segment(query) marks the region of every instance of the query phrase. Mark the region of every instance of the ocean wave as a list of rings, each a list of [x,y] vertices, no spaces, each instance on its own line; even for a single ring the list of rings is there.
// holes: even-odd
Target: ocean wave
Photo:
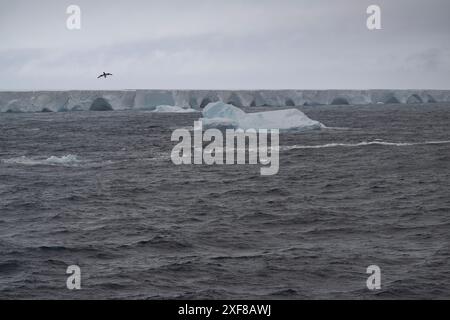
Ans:
[[[5,163],[8,164],[33,165],[55,165],[72,166],[76,166],[84,162],[75,155],[70,154],[59,157],[55,156],[51,156],[45,159],[32,157],[28,157],[24,156],[8,159],[1,160]]]
[[[241,151],[264,152],[283,151],[287,151],[297,149],[318,149],[325,148],[348,147],[361,147],[374,145],[385,146],[392,146],[401,147],[406,146],[429,145],[450,144],[450,140],[436,141],[414,142],[393,142],[378,140],[372,141],[364,141],[356,143],[331,143],[316,145],[303,145],[281,146],[279,147],[275,146],[271,146],[264,148],[256,147],[258,148],[232,148],[228,147],[222,148],[215,148],[215,150],[207,150],[207,151],[202,148],[193,148],[197,151],[202,151],[207,154],[211,154],[214,152],[221,154],[225,154],[226,152]]]
[[[372,141],[364,141],[356,143],[330,143],[318,145],[302,145],[284,146],[280,148],[285,151],[289,150],[298,149],[317,149],[326,148],[347,147],[361,147],[374,145],[385,146],[394,146],[398,147],[409,146],[425,145],[440,144],[450,144],[450,140],[436,141],[414,142],[393,142],[377,140]]]

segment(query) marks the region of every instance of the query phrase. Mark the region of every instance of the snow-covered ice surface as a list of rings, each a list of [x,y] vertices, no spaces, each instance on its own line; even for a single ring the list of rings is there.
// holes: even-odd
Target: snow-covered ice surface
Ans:
[[[229,127],[243,129],[273,129],[292,130],[290,129],[302,130],[319,129],[325,127],[319,122],[308,118],[304,113],[297,109],[278,110],[252,113],[247,113],[240,109],[232,105],[221,102],[209,103],[204,109],[202,123],[204,128],[219,127]]]
[[[93,110],[106,110],[145,109],[152,110],[161,105],[177,106],[185,108],[202,109],[210,103],[219,101],[239,107],[253,107],[268,106],[275,107],[321,105],[355,105],[378,104],[404,104],[446,102],[450,102],[450,90],[444,90],[270,90],[248,91],[239,90],[235,91],[205,90],[118,90],[116,91],[40,91],[18,92],[0,92],[0,112],[82,111]]]

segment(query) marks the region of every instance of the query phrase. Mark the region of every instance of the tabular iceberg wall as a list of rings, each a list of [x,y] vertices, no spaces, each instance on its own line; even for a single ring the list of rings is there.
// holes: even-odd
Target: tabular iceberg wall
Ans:
[[[174,105],[187,108],[202,109],[209,103],[219,101],[239,107],[274,106],[329,105],[343,105],[347,104],[358,105],[384,103],[423,103],[450,102],[450,90],[276,90],[242,91],[196,90],[123,90],[121,91],[46,91],[24,92],[0,92],[0,112],[30,112],[53,111],[78,111],[97,110],[152,109],[160,105]]]

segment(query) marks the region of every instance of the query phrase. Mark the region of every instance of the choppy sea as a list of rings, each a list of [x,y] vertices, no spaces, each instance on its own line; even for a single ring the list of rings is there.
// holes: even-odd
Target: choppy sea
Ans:
[[[174,165],[170,159],[172,130],[191,126],[200,114],[162,114],[140,111],[0,114],[0,298],[7,299],[108,299],[218,299],[336,299],[449,298],[450,292],[450,106],[446,104],[418,104],[414,105],[319,106],[300,107],[308,116],[323,123],[328,128],[307,132],[282,132],[280,138],[280,169],[276,176],[261,176],[259,165]],[[68,290],[66,269],[70,264],[81,267],[82,290]],[[369,291],[366,286],[368,265],[378,265],[381,270],[381,290]],[[253,108],[246,110],[269,110],[274,108]]]

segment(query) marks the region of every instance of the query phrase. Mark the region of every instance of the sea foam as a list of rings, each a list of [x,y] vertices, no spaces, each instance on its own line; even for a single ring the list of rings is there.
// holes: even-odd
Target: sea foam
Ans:
[[[317,149],[326,148],[347,147],[360,147],[377,145],[380,146],[392,146],[396,147],[415,146],[422,145],[445,144],[450,144],[450,141],[446,140],[438,141],[411,142],[398,142],[380,141],[377,140],[373,141],[364,141],[356,143],[330,143],[318,145],[300,145],[284,146],[280,148],[285,151],[287,150],[300,149]]]
[[[75,166],[83,162],[75,155],[69,154],[60,157],[54,156],[49,157],[44,159],[24,156],[12,158],[3,160],[4,163],[9,164],[32,165],[56,165],[71,166]]]

